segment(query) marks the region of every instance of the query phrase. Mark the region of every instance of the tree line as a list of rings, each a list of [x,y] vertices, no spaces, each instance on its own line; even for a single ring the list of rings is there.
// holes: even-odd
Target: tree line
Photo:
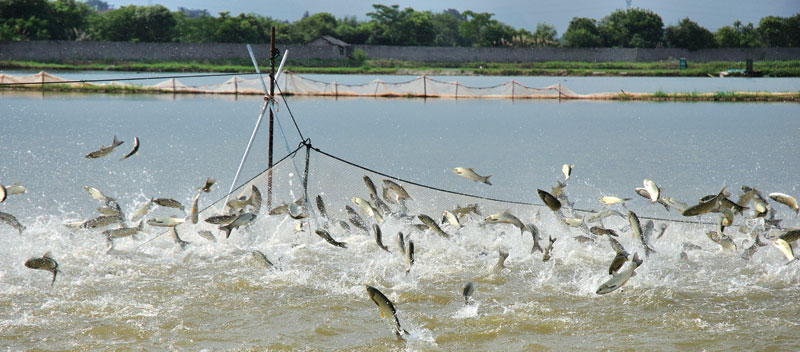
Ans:
[[[757,27],[750,23],[745,25],[738,21],[712,32],[687,17],[665,28],[661,16],[649,10],[636,8],[616,10],[599,20],[582,17],[574,17],[560,39],[554,27],[545,23],[537,24],[535,31],[514,28],[493,18],[494,14],[450,9],[437,13],[377,4],[366,15],[369,19],[363,22],[354,17],[337,18],[326,12],[305,15],[293,23],[254,14],[241,14],[233,16],[227,11],[214,16],[203,10],[181,8],[174,12],[161,5],[147,6],[128,5],[112,10],[103,0],[0,0],[0,40],[84,40],[146,42],[194,42],[267,43],[271,27],[276,27],[276,42],[287,44],[303,44],[323,35],[330,35],[351,44],[415,46],[513,47],[611,47],[640,48],[670,47],[690,49],[748,47],[800,47],[800,13],[787,17],[768,16],[761,19]]]

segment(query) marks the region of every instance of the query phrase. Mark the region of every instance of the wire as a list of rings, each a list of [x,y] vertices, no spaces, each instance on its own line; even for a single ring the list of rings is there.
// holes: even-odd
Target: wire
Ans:
[[[158,79],[192,78],[228,76],[247,75],[252,75],[257,74],[252,72],[240,72],[238,73],[206,74],[173,76],[158,76],[148,77],[126,78],[95,79],[81,80],[73,80],[49,82],[30,82],[8,83],[0,83],[0,86],[34,85],[51,84],[60,84],[85,83],[119,81],[151,80]]]
[[[283,100],[287,110],[288,111],[293,122],[300,137],[302,141],[306,141],[306,139],[303,135],[292,112],[286,99],[276,79],[275,84],[275,86],[278,90],[279,94]]]

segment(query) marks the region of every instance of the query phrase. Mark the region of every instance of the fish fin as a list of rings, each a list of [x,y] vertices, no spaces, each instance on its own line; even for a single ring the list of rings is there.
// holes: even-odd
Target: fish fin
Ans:
[[[492,185],[492,184],[489,180],[490,177],[494,175],[488,175],[488,177],[487,175],[483,181],[483,183],[487,184],[488,185]]]
[[[232,229],[230,226],[226,225],[224,226],[220,226],[219,229],[224,231],[226,236],[226,240],[230,236]]]
[[[51,282],[51,286],[53,286],[56,279],[57,274],[59,271],[58,269],[54,269],[53,272],[53,278]]]
[[[51,251],[48,251],[41,257],[46,258],[53,259],[53,257]]]
[[[380,314],[381,318],[385,318],[385,315],[383,311],[380,311]]]

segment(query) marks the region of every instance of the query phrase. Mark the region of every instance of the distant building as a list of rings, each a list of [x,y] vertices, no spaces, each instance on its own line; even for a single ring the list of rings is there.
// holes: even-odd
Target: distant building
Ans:
[[[306,44],[307,46],[324,47],[330,47],[335,53],[343,58],[347,58],[351,57],[353,53],[353,49],[351,45],[333,37],[326,35],[317,38],[311,41]]]

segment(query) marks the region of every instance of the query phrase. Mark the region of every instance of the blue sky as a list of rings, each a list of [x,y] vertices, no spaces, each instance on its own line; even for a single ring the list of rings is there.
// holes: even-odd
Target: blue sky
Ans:
[[[616,9],[623,9],[627,6],[625,0],[530,0],[526,1],[512,0],[437,0],[433,1],[413,0],[393,1],[359,0],[334,1],[328,0],[224,0],[105,0],[110,4],[118,7],[130,4],[141,5],[161,4],[173,10],[183,7],[193,9],[206,9],[215,16],[220,12],[227,11],[235,15],[241,13],[254,13],[292,22],[301,18],[304,13],[328,12],[339,18],[346,16],[355,16],[361,20],[367,20],[366,13],[372,10],[372,4],[398,5],[402,8],[411,7],[417,10],[427,10],[438,12],[451,8],[461,11],[467,10],[494,13],[494,18],[516,28],[523,28],[533,31],[538,23],[548,23],[556,28],[559,36],[564,33],[572,17],[587,17],[600,19]],[[787,17],[800,12],[800,0],[643,0],[632,0],[632,6],[652,10],[661,16],[665,25],[676,24],[680,19],[687,17],[713,31],[722,26],[731,24],[737,19],[744,23],[753,22],[756,26],[761,18],[769,15]]]

